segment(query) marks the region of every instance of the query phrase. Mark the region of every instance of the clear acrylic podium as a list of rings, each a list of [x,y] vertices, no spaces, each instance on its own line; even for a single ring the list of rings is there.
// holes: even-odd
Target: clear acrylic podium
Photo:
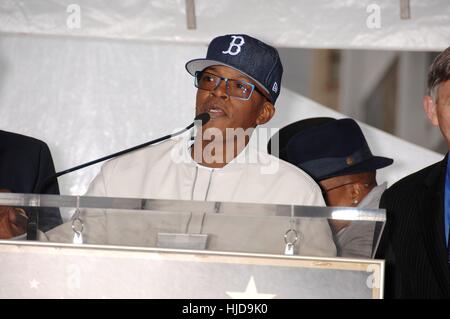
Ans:
[[[384,261],[373,259],[386,219],[384,210],[365,210],[353,208],[331,208],[323,207],[149,199],[88,197],[0,193],[0,205],[22,208],[28,213],[44,214],[50,209],[57,209],[65,216],[72,216],[67,222],[45,233],[38,232],[37,240],[32,241],[18,238],[0,241],[0,298],[180,298],[184,299],[207,298],[383,298]],[[353,249],[340,249],[336,233],[331,232],[330,223],[337,220],[348,222],[342,242]]]

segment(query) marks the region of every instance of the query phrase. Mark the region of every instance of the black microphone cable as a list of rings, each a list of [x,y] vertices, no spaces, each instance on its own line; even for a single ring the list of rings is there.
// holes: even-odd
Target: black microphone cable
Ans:
[[[206,124],[210,119],[210,115],[207,113],[202,113],[195,117],[194,122],[185,128],[179,131],[145,143],[120,151],[86,163],[58,172],[46,178],[37,189],[39,190],[39,193],[41,193],[46,190],[46,189],[53,180],[61,176],[69,173],[107,160],[116,157],[120,156],[125,154],[145,147],[154,144],[158,143],[181,134],[187,131],[193,127],[197,121],[200,121],[202,125]]]
[[[203,125],[207,123],[210,119],[210,115],[207,113],[201,113],[195,117],[194,121],[190,125],[183,129],[179,131],[145,143],[106,156],[56,173],[47,177],[37,188],[39,194],[42,194],[58,177],[89,166],[105,161],[112,158],[120,156],[125,154],[163,141],[181,134],[191,129],[194,125],[199,124]],[[29,213],[29,219],[27,227],[27,240],[36,240],[37,236],[37,232],[39,220],[39,213],[33,209]]]

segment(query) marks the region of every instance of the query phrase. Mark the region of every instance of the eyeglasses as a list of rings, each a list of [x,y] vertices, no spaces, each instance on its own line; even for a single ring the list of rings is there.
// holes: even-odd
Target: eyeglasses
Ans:
[[[254,90],[265,96],[255,85],[241,80],[230,79],[223,77],[210,73],[201,71],[197,71],[195,74],[195,87],[204,90],[210,91],[214,91],[220,84],[222,80],[225,81],[226,87],[226,94],[231,97],[236,98],[243,100],[249,100]]]
[[[322,194],[327,193],[331,191],[345,186],[357,183],[359,183],[359,181],[352,181],[336,186],[332,187],[327,189],[323,187],[321,187],[322,189]],[[372,183],[363,183],[364,187],[367,188],[368,188],[374,184],[374,182],[370,182]]]

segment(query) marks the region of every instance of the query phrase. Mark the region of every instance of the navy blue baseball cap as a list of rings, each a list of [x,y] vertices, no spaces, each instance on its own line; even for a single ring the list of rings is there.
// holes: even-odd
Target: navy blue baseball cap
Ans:
[[[232,34],[216,37],[210,42],[207,53],[206,58],[196,59],[190,61],[186,63],[186,68],[189,73],[194,76],[197,71],[202,71],[207,68],[214,65],[221,65],[233,68],[247,76],[251,79],[269,95],[270,101],[274,104],[280,92],[283,69],[278,52],[275,48],[259,40],[244,34]]]
[[[287,126],[289,138],[288,142],[280,140],[280,145],[284,144],[286,148],[287,161],[295,165],[309,174],[316,182],[333,177],[373,171],[391,165],[394,159],[373,155],[364,136],[362,131],[357,122],[349,118],[344,119],[322,118],[311,118],[299,121]],[[297,133],[293,134],[296,128]]]

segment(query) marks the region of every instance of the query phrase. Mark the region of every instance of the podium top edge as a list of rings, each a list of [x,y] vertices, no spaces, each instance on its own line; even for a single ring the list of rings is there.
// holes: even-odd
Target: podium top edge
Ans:
[[[311,206],[234,202],[201,201],[141,198],[107,197],[74,196],[68,195],[27,194],[21,193],[0,193],[0,206],[11,206],[29,208],[33,207],[40,208],[48,207],[63,208],[100,209],[115,209],[135,211],[135,210],[150,211],[164,211],[169,213],[192,212],[196,212],[216,214],[218,213],[229,214],[237,213],[244,216],[273,216],[319,218],[324,218],[344,220],[349,220],[386,221],[386,213],[384,209],[367,209],[355,207],[331,207]]]

